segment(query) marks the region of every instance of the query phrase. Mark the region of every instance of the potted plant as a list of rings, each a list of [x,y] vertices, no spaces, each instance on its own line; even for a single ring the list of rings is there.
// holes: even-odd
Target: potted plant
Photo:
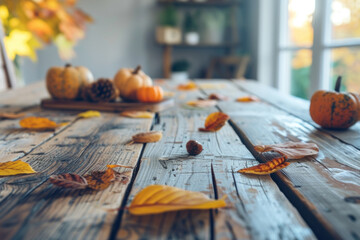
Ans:
[[[185,16],[184,23],[185,41],[185,43],[191,45],[195,45],[199,43],[200,37],[198,31],[198,21],[195,16],[195,14],[190,13],[192,12],[187,12]]]
[[[200,17],[201,19],[201,23],[203,27],[202,30],[202,39],[204,39],[204,43],[209,44],[219,44],[223,43],[227,21],[226,15],[226,11],[225,11],[218,9],[210,9],[212,10],[204,11],[202,12]]]
[[[189,62],[186,60],[179,60],[177,61],[176,61],[172,64],[171,69],[172,73],[171,74],[171,78],[172,80],[180,83],[181,82],[186,82],[189,78],[188,74],[188,70],[190,66]]]
[[[180,28],[176,25],[178,25],[178,15],[176,9],[171,5],[170,5],[165,8],[164,8],[160,14],[159,24],[160,24],[156,29],[156,38],[158,43],[165,44],[176,44],[181,43],[181,39],[182,37]]]

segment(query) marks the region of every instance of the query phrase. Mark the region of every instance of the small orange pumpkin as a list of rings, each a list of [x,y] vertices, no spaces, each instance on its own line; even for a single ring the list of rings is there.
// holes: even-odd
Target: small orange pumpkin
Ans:
[[[74,67],[69,64],[66,64],[65,67],[51,67],[48,71],[46,77],[46,83],[47,89],[49,93],[53,98],[58,99],[71,99],[69,100],[75,99],[81,97],[82,92],[87,85],[94,81],[92,73],[86,68],[82,66]]]
[[[355,124],[360,118],[360,98],[358,94],[352,93],[340,93],[341,77],[338,77],[335,87],[335,91],[327,91],[321,90],[314,93],[311,99],[310,106],[310,114],[314,122],[325,128],[334,129],[346,129]]]
[[[137,90],[137,97],[138,101],[146,103],[153,103],[160,102],[162,99],[163,101],[164,94],[163,89],[159,86],[152,86],[150,87],[142,87]]]
[[[137,89],[147,86],[152,86],[152,82],[151,78],[141,71],[141,66],[139,66],[134,70],[126,68],[120,69],[117,73],[114,78],[114,81],[115,85],[120,92],[120,96],[125,100],[130,101],[137,101]]]

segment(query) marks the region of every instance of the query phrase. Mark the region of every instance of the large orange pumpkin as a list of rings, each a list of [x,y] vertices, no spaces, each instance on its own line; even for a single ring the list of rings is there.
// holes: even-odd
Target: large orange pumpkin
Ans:
[[[146,103],[153,103],[160,102],[163,98],[164,95],[163,90],[160,86],[152,86],[148,87],[142,87],[137,90],[137,97],[138,101]]]
[[[48,91],[53,98],[58,99],[74,99],[79,98],[86,85],[94,81],[92,73],[86,68],[82,66],[74,67],[73,68],[70,64],[66,64],[65,67],[51,67],[48,71],[46,77],[46,84]]]
[[[120,96],[125,100],[130,101],[137,101],[137,90],[142,87],[151,86],[152,86],[152,82],[151,78],[141,71],[141,66],[138,66],[137,68],[133,70],[128,68],[120,69],[117,73],[114,78],[114,81],[115,85],[120,92]]]
[[[325,128],[334,129],[346,129],[355,124],[360,118],[360,98],[358,94],[352,93],[340,93],[341,77],[339,77],[336,82],[335,91],[327,91],[321,90],[314,93],[311,99],[310,108],[310,114],[314,122]]]

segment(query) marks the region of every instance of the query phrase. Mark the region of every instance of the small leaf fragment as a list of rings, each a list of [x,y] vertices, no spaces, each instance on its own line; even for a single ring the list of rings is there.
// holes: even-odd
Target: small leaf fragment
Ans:
[[[213,93],[209,95],[208,99],[215,100],[224,101],[228,100],[228,97],[220,94],[214,93]]]
[[[80,118],[85,118],[100,117],[101,115],[99,111],[97,111],[90,110],[85,112],[80,113],[77,115],[79,119]]]
[[[53,175],[49,177],[50,182],[55,185],[59,187],[77,189],[84,189],[88,187],[88,185],[87,180],[83,177],[77,174],[68,173],[64,173],[66,174]]]
[[[189,83],[181,84],[179,84],[177,88],[178,88],[178,90],[188,91],[189,90],[193,90],[197,89],[197,86],[195,82],[191,81],[187,82]]]
[[[238,98],[235,100],[238,102],[256,102],[260,101],[258,97],[254,96],[246,96]]]
[[[56,122],[50,120],[47,118],[38,117],[30,116],[32,117],[28,117],[21,120],[20,121],[19,123],[22,128],[36,130],[53,130],[59,126],[55,123]]]
[[[221,83],[200,83],[199,86],[202,89],[221,89],[227,86],[225,85],[227,84]]]
[[[284,168],[290,164],[289,162],[285,162],[287,158],[284,155],[283,157],[275,158],[265,163],[262,163],[255,166],[238,170],[239,173],[253,174],[260,175],[264,175],[276,172],[277,171]]]
[[[146,111],[125,111],[120,114],[122,116],[123,116],[131,118],[150,118],[150,119],[154,117],[154,113],[153,113]]]
[[[17,161],[10,161],[2,163],[0,163],[0,176],[8,176],[22,174],[29,174],[36,173],[29,164],[20,160],[15,160]]]
[[[105,171],[95,171],[90,174],[84,176],[88,183],[88,187],[95,190],[103,190],[107,188],[108,188],[115,176],[114,170],[111,168],[109,168]]]
[[[157,142],[161,140],[162,138],[162,131],[151,131],[149,132],[139,133],[132,136],[132,141],[136,143],[144,143]]]
[[[227,206],[224,200],[226,196],[221,199],[217,200],[210,199],[209,197],[202,193],[198,192],[189,191],[174,187],[162,185],[150,185],[140,191],[135,197],[128,208],[131,214],[138,215],[157,214],[165,212],[182,210],[199,209],[213,209]]]
[[[199,128],[199,131],[212,132],[218,131],[219,130],[225,125],[226,121],[230,119],[230,118],[227,114],[220,112],[215,112],[210,114],[209,114],[205,121],[205,128]]]
[[[0,113],[0,119],[17,119],[25,116],[25,113],[10,113],[2,112],[4,113]]]
[[[217,102],[218,101],[212,100],[194,100],[192,101],[188,101],[186,104],[193,107],[199,107],[201,108],[212,107],[216,106]]]
[[[261,153],[270,151],[274,151],[286,156],[289,159],[300,159],[305,157],[317,155],[319,151],[319,150],[318,146],[314,143],[292,142],[284,142],[286,143],[267,145],[258,145],[253,148],[257,151]]]

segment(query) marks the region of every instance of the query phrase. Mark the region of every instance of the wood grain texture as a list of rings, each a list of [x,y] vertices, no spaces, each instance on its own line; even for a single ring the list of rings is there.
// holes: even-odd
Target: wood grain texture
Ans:
[[[329,134],[355,147],[360,150],[360,122],[351,127],[347,130],[333,130],[321,128],[319,125],[312,121],[311,117],[309,113],[309,108],[310,104],[309,101],[288,95],[281,94],[275,89],[258,83],[253,81],[234,80],[235,84],[240,88],[246,91],[255,95],[273,105],[281,109],[306,121],[315,127],[319,130]]]
[[[184,189],[203,192],[213,198],[219,198],[226,194],[228,198],[228,208],[214,211],[186,211],[144,216],[131,216],[126,210],[121,221],[121,225],[116,239],[167,239],[171,238],[180,239],[207,239],[211,238],[220,239],[277,239],[281,236],[290,239],[313,239],[312,231],[306,226],[297,212],[284,196],[269,176],[249,178],[234,172],[239,168],[256,161],[247,150],[231,127],[227,125],[216,133],[209,133],[199,132],[198,128],[203,126],[206,115],[217,110],[213,107],[206,110],[192,110],[178,107],[176,111],[172,110],[166,111],[159,114],[159,120],[154,127],[155,130],[164,130],[164,137],[162,142],[147,144],[141,160],[140,168],[131,191],[127,205],[141,189],[151,184],[164,184],[179,187]],[[204,150],[200,155],[193,157],[188,156],[185,145],[187,141],[192,139],[199,141],[203,146]],[[196,91],[187,92],[185,98],[181,98],[180,102],[195,99],[200,96]]]
[[[109,235],[127,186],[127,184],[115,182],[108,188],[102,191],[78,190],[61,189],[54,186],[48,181],[48,177],[53,174],[70,173],[84,174],[92,171],[105,169],[107,164],[118,164],[135,166],[143,146],[142,144],[126,145],[134,133],[149,130],[153,119],[131,119],[123,118],[113,114],[102,114],[101,118],[80,119],[60,133],[36,148],[32,152],[20,159],[29,163],[38,173],[33,175],[0,178],[0,235],[2,239],[107,239]],[[132,172],[127,169],[115,169],[126,173],[131,177]]]
[[[232,101],[236,96],[250,94],[246,92],[239,93],[235,90],[227,89],[226,94],[232,97],[231,101],[219,103],[220,109],[231,116],[231,120],[236,131],[253,154],[258,155],[253,149],[254,145],[280,143],[288,141],[295,141],[314,142],[320,147],[319,156],[296,161],[291,161],[291,165],[279,173],[272,175],[282,189],[293,202],[319,237],[329,239],[333,238],[356,239],[360,236],[358,225],[360,217],[360,205],[347,200],[351,197],[360,196],[360,152],[354,147],[342,142],[328,134],[318,130],[308,123],[264,102],[240,103]],[[257,158],[262,161],[268,160],[262,155]]]

